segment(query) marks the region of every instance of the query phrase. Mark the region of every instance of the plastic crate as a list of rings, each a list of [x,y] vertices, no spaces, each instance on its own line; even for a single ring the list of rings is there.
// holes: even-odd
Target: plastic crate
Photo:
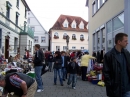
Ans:
[[[92,84],[96,84],[95,85],[100,81],[97,79],[93,79],[91,80]]]

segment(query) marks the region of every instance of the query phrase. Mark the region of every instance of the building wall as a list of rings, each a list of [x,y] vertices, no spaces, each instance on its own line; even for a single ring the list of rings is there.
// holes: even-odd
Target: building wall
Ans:
[[[107,26],[105,26],[107,22],[122,11],[124,10],[124,0],[106,0],[106,1],[102,6],[96,13],[95,15],[92,15],[92,5],[93,1],[96,1],[94,0],[89,0],[89,48],[90,54],[92,54],[93,48],[93,33],[103,25],[106,27]],[[105,31],[106,33],[106,30]],[[106,46],[106,43],[105,44]]]
[[[19,9],[16,5],[16,1],[18,0],[0,0],[0,28],[2,31],[2,36],[0,36],[2,38],[1,45],[0,49],[3,49],[1,50],[5,52],[1,52],[4,54],[6,52],[5,47],[5,36],[9,35],[8,36],[10,37],[9,41],[9,45],[11,49],[9,51],[9,55],[15,56],[17,53],[17,49],[15,49],[19,47],[19,34],[24,25],[24,21],[27,21],[27,18],[25,16],[25,7],[21,0],[19,0]],[[12,6],[10,10],[10,17],[8,20],[6,17],[6,1],[9,1]],[[16,12],[20,13],[19,14],[18,22],[18,26],[16,26]],[[15,45],[15,38],[17,38],[17,42]],[[22,40],[24,40],[23,38]],[[26,43],[26,40],[25,41]]]
[[[38,42],[36,42],[34,41],[33,46],[36,44],[40,44],[41,48],[48,49],[48,37],[49,33],[48,35],[47,33],[40,23],[39,22],[35,16],[30,10],[28,13],[28,24],[30,27],[34,27],[34,39],[35,41],[35,37],[38,37]],[[41,37],[45,37],[45,42],[42,43],[41,41]]]
[[[75,48],[81,50],[81,47],[85,47],[83,48],[88,50],[88,32],[79,32],[71,31],[57,30],[52,30],[51,33],[52,31],[51,36],[51,51],[56,51],[56,46],[60,46],[60,51],[64,50],[63,49],[63,46],[67,46],[66,41],[66,39],[63,39],[64,32],[65,34],[66,32],[68,36],[69,34],[70,39],[69,40],[69,49],[72,49],[72,45],[73,46],[77,47]],[[54,35],[56,31],[59,35],[59,39],[54,39]],[[80,39],[80,35],[83,34],[85,39],[86,40],[82,41]],[[72,34],[76,34],[76,40],[72,40]]]

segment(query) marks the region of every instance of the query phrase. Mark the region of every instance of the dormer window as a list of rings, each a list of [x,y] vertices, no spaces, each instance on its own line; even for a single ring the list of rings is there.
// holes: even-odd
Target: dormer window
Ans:
[[[65,22],[64,27],[67,28],[68,26],[67,22],[66,24]]]
[[[76,28],[76,25],[74,24],[73,23],[72,28]]]
[[[80,30],[81,29],[84,29],[84,24],[82,20],[79,25]]]

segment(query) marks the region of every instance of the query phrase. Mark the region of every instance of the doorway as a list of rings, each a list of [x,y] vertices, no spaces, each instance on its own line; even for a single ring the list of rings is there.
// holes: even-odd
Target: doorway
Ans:
[[[5,58],[8,59],[9,57],[9,39],[10,37],[9,36],[5,36]]]

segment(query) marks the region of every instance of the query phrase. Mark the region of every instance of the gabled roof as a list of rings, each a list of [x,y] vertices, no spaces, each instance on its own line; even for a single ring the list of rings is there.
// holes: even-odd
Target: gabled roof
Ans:
[[[89,22],[86,22],[83,18],[75,16],[64,15],[60,15],[60,16],[56,22],[51,29],[58,30],[64,30],[75,31],[88,32],[88,29],[86,27],[88,23]],[[69,23],[69,24],[67,28],[63,27],[63,22],[67,19]],[[79,25],[81,22],[82,20],[84,24],[84,29],[81,29],[80,30]],[[76,24],[76,28],[72,28],[71,25],[71,24],[75,19]]]
[[[46,31],[42,25],[37,18],[32,11],[30,11],[37,21],[41,27],[42,27],[45,32],[46,32]]]
[[[26,8],[28,9],[29,12],[30,10],[30,9],[26,1],[27,0],[21,0]]]

